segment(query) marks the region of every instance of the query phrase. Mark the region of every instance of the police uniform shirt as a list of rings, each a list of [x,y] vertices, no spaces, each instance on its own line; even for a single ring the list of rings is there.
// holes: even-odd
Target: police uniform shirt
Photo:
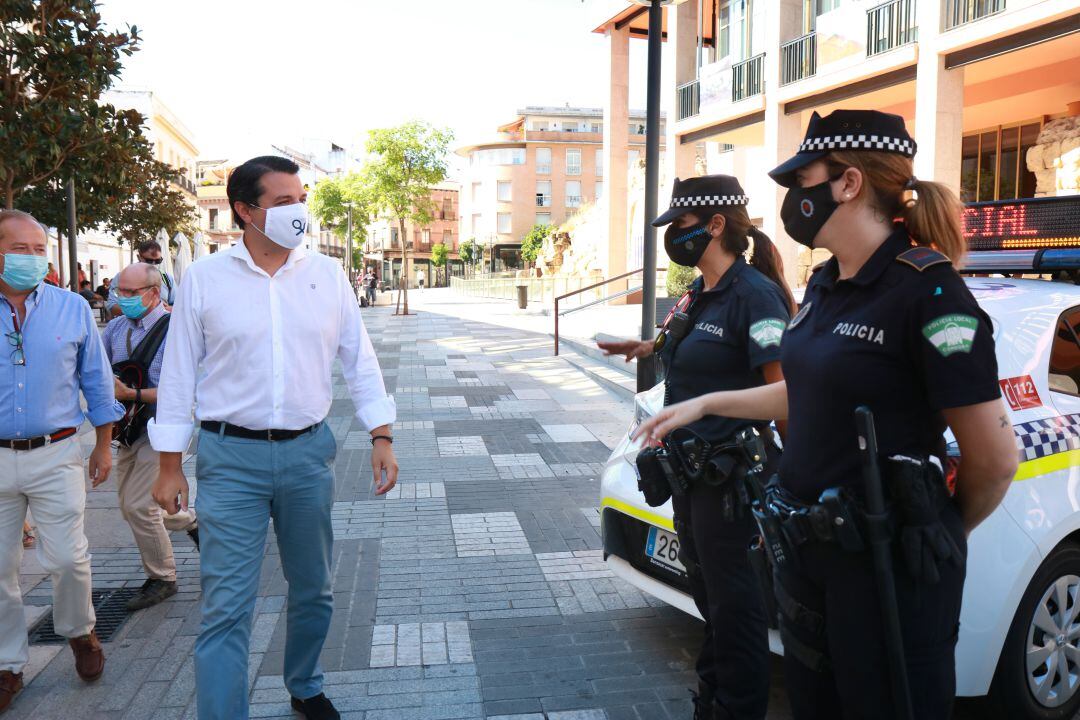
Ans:
[[[667,376],[667,404],[673,404],[715,391],[742,389],[765,384],[761,366],[780,359],[781,338],[791,314],[783,290],[739,256],[713,289],[702,292],[704,278],[698,277],[691,286],[695,299],[689,312],[690,322],[689,333],[663,358],[669,370]],[[740,430],[753,424],[749,421],[715,416],[707,416],[688,426],[710,441],[725,441]]]
[[[995,400],[1000,397],[992,324],[950,263],[941,254],[925,249],[913,249],[904,226],[899,226],[851,279],[838,280],[839,263],[833,258],[811,278],[801,309],[789,324],[783,340],[782,365],[788,388],[788,431],[780,471],[782,484],[806,502],[815,502],[823,490],[837,486],[862,487],[854,412],[863,403],[874,412],[880,455],[945,456],[943,410]]]

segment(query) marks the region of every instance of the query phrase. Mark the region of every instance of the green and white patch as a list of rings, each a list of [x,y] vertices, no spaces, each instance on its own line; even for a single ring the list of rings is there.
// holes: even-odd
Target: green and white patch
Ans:
[[[764,348],[780,345],[784,331],[788,325],[782,318],[767,318],[754,323],[750,326],[749,331],[750,336],[759,347]]]
[[[978,320],[974,317],[962,314],[950,314],[935,319],[924,326],[921,330],[927,339],[939,352],[943,356],[947,357],[957,352],[970,353],[978,324]]]

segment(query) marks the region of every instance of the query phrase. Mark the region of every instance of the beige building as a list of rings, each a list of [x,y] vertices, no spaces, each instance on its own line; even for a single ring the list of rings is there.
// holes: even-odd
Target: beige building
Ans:
[[[902,115],[919,146],[915,162],[916,177],[948,183],[967,201],[999,200],[1057,192],[1076,192],[1076,174],[1067,172],[1080,139],[1080,9],[1075,0],[695,0],[664,8],[664,100],[675,112],[667,132],[666,179],[706,172],[738,175],[751,198],[750,213],[781,247],[790,279],[802,281],[807,260],[784,234],[778,213],[784,194],[764,173],[795,152],[811,114],[842,108],[873,108]],[[645,8],[626,2],[620,11],[605,18],[595,29],[607,36],[611,60],[609,72],[612,96],[621,96],[628,79],[626,48],[630,38],[648,37]]]
[[[447,285],[449,276],[461,276],[465,270],[459,254],[460,241],[459,208],[460,186],[455,182],[448,181],[431,188],[432,220],[426,226],[408,222],[405,226],[405,237],[408,243],[409,264],[406,275],[409,287],[416,287],[418,273],[422,275],[425,286]],[[382,213],[368,225],[364,256],[366,266],[373,267],[379,279],[394,288],[398,287],[402,272],[403,254],[398,219]],[[448,247],[447,264],[438,270],[432,263],[432,247],[440,243]]]
[[[520,245],[527,232],[536,224],[560,224],[583,207],[603,202],[608,191],[611,160],[605,154],[605,110],[592,108],[525,107],[515,120],[499,127],[493,138],[458,148],[456,152],[467,160],[461,192],[461,236],[482,245],[488,271],[513,270],[521,266]],[[645,113],[628,111],[615,132],[618,158],[616,163],[623,178],[614,187],[625,194],[627,168],[644,157]],[[625,241],[611,252],[621,257],[626,255]]]

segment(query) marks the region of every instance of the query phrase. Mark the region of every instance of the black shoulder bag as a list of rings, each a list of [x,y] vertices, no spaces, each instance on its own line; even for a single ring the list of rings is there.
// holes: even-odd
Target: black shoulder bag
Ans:
[[[155,324],[134,349],[128,359],[113,364],[112,368],[115,376],[125,385],[133,388],[146,389],[149,384],[149,369],[158,351],[166,337],[171,314],[166,313]],[[125,409],[125,417],[113,424],[113,440],[129,448],[144,434],[148,421],[155,414],[156,404],[132,401],[124,403]]]

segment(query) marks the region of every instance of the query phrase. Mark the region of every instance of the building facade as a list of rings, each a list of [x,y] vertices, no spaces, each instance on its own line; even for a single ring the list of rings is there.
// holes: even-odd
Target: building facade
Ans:
[[[424,226],[406,221],[405,236],[409,251],[409,266],[405,271],[409,287],[417,287],[417,272],[423,274],[425,287],[448,284],[448,276],[462,276],[464,269],[459,253],[460,241],[459,223],[460,211],[459,200],[460,196],[459,185],[453,182],[444,182],[431,189],[432,221]],[[403,270],[402,240],[397,218],[382,213],[368,225],[364,256],[366,266],[373,268],[379,278],[393,288],[398,287]],[[432,262],[432,247],[440,243],[445,244],[448,250],[446,266],[437,269]]]
[[[1043,195],[1039,185],[1075,192],[1076,181],[1059,178],[1069,123],[1060,121],[1080,115],[1080,13],[1075,0],[701,0],[665,7],[664,97],[674,116],[667,133],[666,178],[709,172],[738,175],[751,199],[749,213],[780,246],[790,280],[802,283],[809,259],[784,233],[778,214],[784,193],[764,172],[795,153],[812,112],[825,114],[839,108],[873,108],[902,115],[919,146],[915,162],[915,176],[948,184],[967,202]],[[631,37],[648,37],[645,9],[629,3],[595,28],[608,38],[612,61],[610,78],[613,94],[626,82],[625,47]]]
[[[585,206],[601,203],[607,191],[604,137],[604,110],[597,108],[567,108],[529,107],[518,111],[516,119],[498,128],[495,136],[483,142],[462,146],[455,151],[467,161],[461,192],[461,237],[473,240],[483,247],[487,270],[499,272],[521,267],[521,242],[533,226],[539,224],[558,225]],[[622,138],[620,163],[623,175],[644,156],[645,117],[643,112],[628,113],[618,132]],[[620,187],[625,193],[626,181],[624,177]]]

